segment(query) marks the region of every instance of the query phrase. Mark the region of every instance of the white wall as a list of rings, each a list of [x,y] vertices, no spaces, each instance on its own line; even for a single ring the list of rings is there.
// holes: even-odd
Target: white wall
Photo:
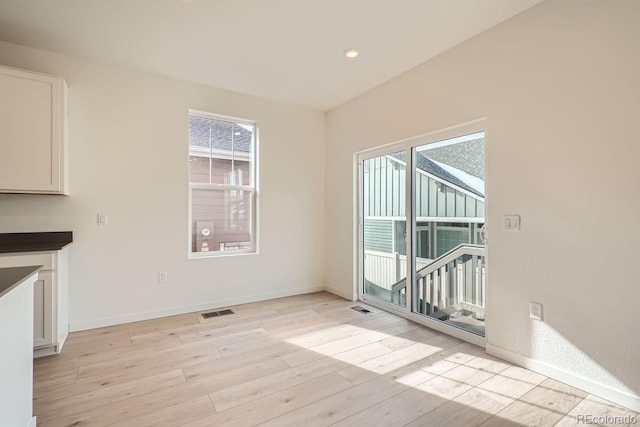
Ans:
[[[339,107],[327,114],[327,284],[346,296],[353,293],[352,242],[353,230],[352,153],[484,117],[488,118],[487,155],[488,228],[490,232],[487,337],[490,351],[640,410],[640,333],[637,326],[640,267],[637,245],[640,240],[640,179],[638,173],[640,121],[640,25],[640,1],[549,0]],[[503,214],[521,214],[521,232],[501,231]],[[529,301],[544,303],[545,324],[528,319]]]
[[[70,320],[72,329],[80,329],[173,313],[318,290],[324,287],[324,113],[135,71],[126,70],[0,42],[0,64],[64,76],[70,88],[70,196],[0,195],[0,232],[73,230],[75,243],[70,247]],[[192,260],[187,260],[188,136],[188,112],[190,108],[258,121],[260,136],[260,254]],[[108,226],[96,226],[96,214],[108,213]],[[169,284],[157,284],[158,271],[168,271]]]

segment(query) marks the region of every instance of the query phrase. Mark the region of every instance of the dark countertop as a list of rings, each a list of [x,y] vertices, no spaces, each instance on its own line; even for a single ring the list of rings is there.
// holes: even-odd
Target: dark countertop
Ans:
[[[0,253],[26,252],[37,251],[44,251],[59,250],[72,242],[73,238],[71,230],[61,232],[44,232],[22,233],[0,233]]]
[[[0,298],[1,298],[15,287],[17,286],[34,273],[38,271],[43,266],[26,266],[22,267],[0,268]]]

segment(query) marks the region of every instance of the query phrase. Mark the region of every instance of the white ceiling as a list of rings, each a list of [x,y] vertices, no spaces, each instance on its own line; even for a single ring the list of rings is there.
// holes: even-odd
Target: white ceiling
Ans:
[[[0,40],[122,66],[135,68],[230,90],[327,110],[403,72],[532,6],[542,0],[0,0]],[[356,46],[362,53],[356,60],[348,60],[341,55],[344,49]]]

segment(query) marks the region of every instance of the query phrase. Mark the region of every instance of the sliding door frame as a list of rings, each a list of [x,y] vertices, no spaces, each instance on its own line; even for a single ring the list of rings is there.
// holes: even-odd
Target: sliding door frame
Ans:
[[[488,324],[485,320],[485,337],[480,336],[428,317],[412,312],[413,300],[412,295],[416,274],[414,232],[414,224],[416,216],[414,179],[415,175],[415,160],[414,151],[416,147],[479,132],[485,132],[485,148],[487,139],[487,119],[480,119],[460,125],[432,132],[359,152],[354,154],[354,229],[354,297],[370,305],[395,314],[420,324],[482,347],[486,346]],[[406,155],[406,205],[405,209],[406,217],[406,248],[407,266],[405,307],[398,305],[364,294],[364,208],[363,203],[364,197],[363,167],[364,161],[400,151],[404,151]],[[485,174],[485,224],[487,223],[486,184]],[[488,284],[488,253],[485,253],[487,269],[486,276]],[[484,306],[489,304],[488,298]]]

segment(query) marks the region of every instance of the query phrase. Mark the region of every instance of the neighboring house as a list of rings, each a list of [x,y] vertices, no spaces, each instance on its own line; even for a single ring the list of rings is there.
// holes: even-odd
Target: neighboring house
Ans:
[[[219,184],[240,186],[249,184],[252,156],[253,128],[229,121],[209,119],[192,115],[189,118],[189,184]],[[191,251],[196,252],[221,251],[246,248],[250,246],[251,236],[251,202],[250,193],[239,190],[200,188],[192,188],[191,208],[192,228],[192,236]]]
[[[416,167],[419,178],[416,182],[416,256],[426,261],[437,258],[461,243],[482,244],[481,229],[484,224],[484,139],[477,139],[452,145],[431,149],[416,151]],[[365,221],[364,234],[364,244],[365,250],[406,255],[406,224],[404,176],[406,169],[405,152],[394,154],[364,161],[364,177],[363,208]]]

